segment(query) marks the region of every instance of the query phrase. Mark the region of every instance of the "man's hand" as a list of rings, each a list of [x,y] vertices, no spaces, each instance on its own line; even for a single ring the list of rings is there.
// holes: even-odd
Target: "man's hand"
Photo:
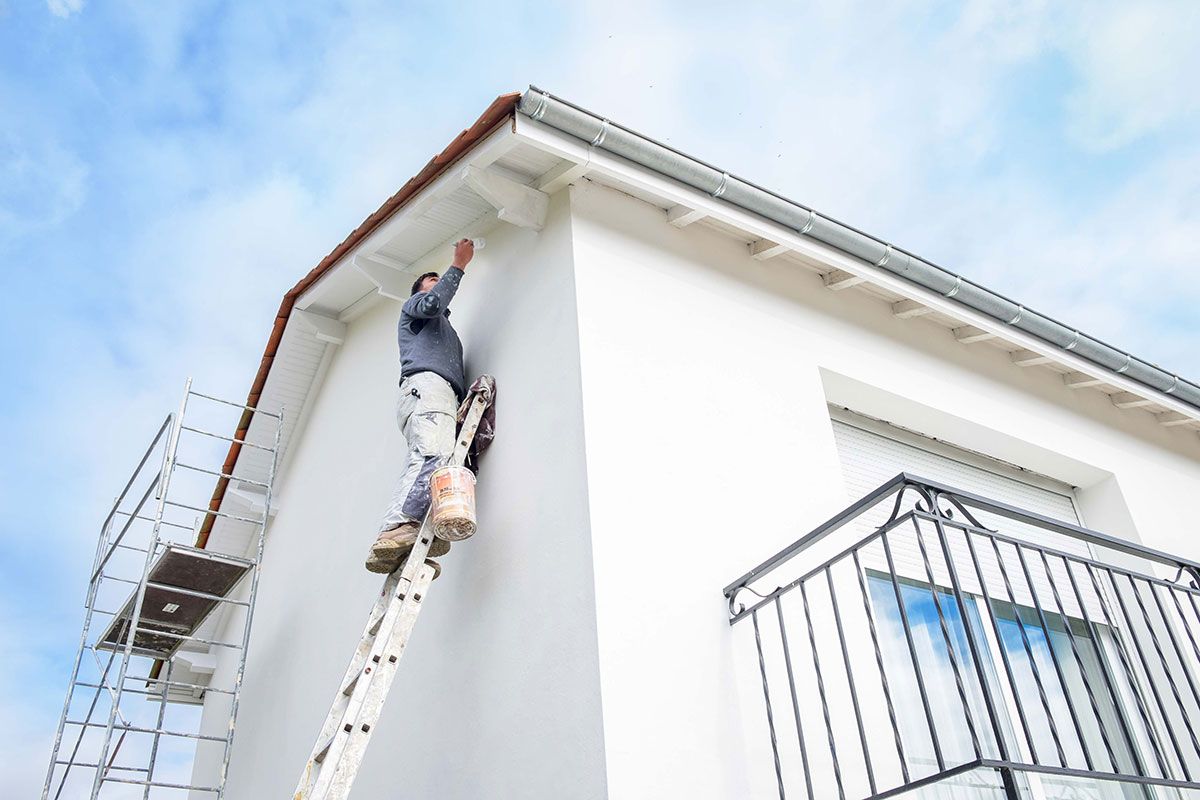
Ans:
[[[473,258],[474,250],[474,243],[470,238],[465,238],[458,241],[454,246],[454,256],[452,262],[452,266],[465,271],[466,267]]]

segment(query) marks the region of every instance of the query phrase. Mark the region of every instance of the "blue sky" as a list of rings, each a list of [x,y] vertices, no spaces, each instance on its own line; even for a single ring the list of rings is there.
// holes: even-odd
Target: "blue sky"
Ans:
[[[33,796],[41,776],[78,629],[86,569],[101,513],[160,415],[174,405],[186,375],[219,395],[245,396],[282,293],[500,93],[538,85],[887,239],[1193,379],[1200,379],[1200,100],[1190,77],[1200,74],[1200,6],[1190,3],[999,1],[762,3],[752,7],[702,2],[494,3],[90,2],[86,0],[0,0],[0,438],[6,457],[0,470],[0,746],[0,784],[10,796]]]

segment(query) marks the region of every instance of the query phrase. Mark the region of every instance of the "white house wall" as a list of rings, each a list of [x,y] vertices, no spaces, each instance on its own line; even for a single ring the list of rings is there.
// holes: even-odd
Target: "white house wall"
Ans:
[[[697,798],[766,797],[776,793],[752,629],[748,621],[729,629],[721,587],[848,504],[827,407],[829,401],[1074,484],[1085,525],[1193,557],[1200,451],[1194,439],[1116,410],[1104,396],[1070,392],[1053,373],[1016,368],[1005,353],[972,350],[925,323],[897,319],[887,305],[866,295],[828,291],[817,276],[791,263],[752,260],[745,245],[697,224],[680,230],[667,223],[662,209],[591,182],[571,188],[588,481],[608,786],[612,798],[692,797]],[[861,775],[853,775],[847,790],[863,788]],[[817,732],[821,712],[807,708]]]
[[[492,373],[498,380],[498,437],[485,459],[478,487],[479,533],[442,559],[445,571],[434,585],[355,786],[356,798],[606,797],[592,577],[568,196],[560,192],[540,233],[503,226],[489,235],[487,249],[475,256],[452,307],[454,323],[465,341],[469,374]],[[293,455],[269,533],[227,795],[232,800],[290,796],[383,579],[362,568],[404,453],[393,415],[398,373],[395,327],[400,305],[384,300],[354,320],[332,362]],[[197,778],[214,769],[212,758],[198,766]]]

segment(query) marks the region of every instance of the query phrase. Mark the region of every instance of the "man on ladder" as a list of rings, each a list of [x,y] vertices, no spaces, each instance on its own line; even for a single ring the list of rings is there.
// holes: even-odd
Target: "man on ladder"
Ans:
[[[435,272],[425,273],[414,282],[411,297],[404,303],[397,330],[401,365],[397,420],[409,448],[407,464],[393,493],[379,533],[370,550],[365,566],[370,572],[388,574],[399,568],[413,547],[430,502],[429,478],[445,462],[455,447],[457,406],[466,394],[462,344],[449,319],[449,307],[474,253],[474,243],[468,238],[455,243],[452,264],[441,277]],[[440,556],[449,552],[450,542],[435,538],[429,549],[429,556]],[[441,567],[430,559],[427,563],[434,567],[436,577]]]
[[[473,255],[474,244],[465,238],[456,244],[453,264],[440,279],[434,272],[423,275],[414,283],[412,296],[404,304],[399,324],[401,376],[397,418],[409,446],[408,461],[367,561],[368,571],[388,574],[294,792],[293,800],[347,800],[431,583],[441,570],[438,564],[425,556],[446,554],[450,542],[435,537],[427,514],[431,499],[430,478],[442,464],[458,469],[487,446],[494,434],[495,381],[483,375],[466,390],[461,345],[448,320],[448,306]],[[473,518],[468,529],[439,528],[436,536],[457,540],[474,533]]]

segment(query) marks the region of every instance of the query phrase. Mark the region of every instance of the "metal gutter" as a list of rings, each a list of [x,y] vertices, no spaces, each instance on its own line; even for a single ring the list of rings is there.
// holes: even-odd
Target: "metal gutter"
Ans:
[[[1200,411],[1200,386],[1027,307],[904,250],[629,129],[532,86],[521,97],[516,111],[581,141],[771,221],[895,275],[1102,368]]]

